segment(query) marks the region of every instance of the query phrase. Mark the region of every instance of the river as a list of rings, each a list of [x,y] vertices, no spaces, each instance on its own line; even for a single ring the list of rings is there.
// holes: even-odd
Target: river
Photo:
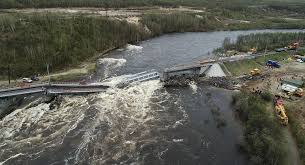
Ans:
[[[30,103],[17,107],[15,111],[3,118],[0,122],[0,165],[9,164],[103,164],[171,164],[175,165],[194,164],[240,165],[247,164],[246,156],[239,151],[238,144],[242,143],[242,128],[239,122],[235,118],[231,104],[231,97],[234,92],[200,85],[192,83],[187,87],[176,87],[164,88],[158,80],[154,80],[127,87],[123,89],[111,88],[107,92],[85,96],[67,96],[59,97],[58,101],[61,105],[50,110],[50,103],[39,103],[40,97]],[[253,31],[240,31],[170,34],[142,42],[137,46],[130,46],[110,52],[108,56],[98,61],[97,74],[90,77],[92,81],[99,81],[110,78],[113,83],[126,75],[154,69],[161,71],[165,68],[178,64],[182,64],[212,57],[211,52],[216,48],[220,47],[224,38],[229,37],[234,40],[238,35],[263,32],[294,32],[298,30],[257,30]]]

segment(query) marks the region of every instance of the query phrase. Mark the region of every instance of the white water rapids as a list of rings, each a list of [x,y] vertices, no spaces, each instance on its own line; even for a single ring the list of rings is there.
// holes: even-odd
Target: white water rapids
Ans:
[[[112,73],[113,72],[117,69],[124,65],[126,63],[126,59],[122,59],[108,58],[103,58],[98,60],[100,66],[101,65],[102,65],[104,69],[103,71],[104,73],[104,78],[108,78]]]
[[[140,46],[128,44],[126,47],[126,50],[129,51],[141,51],[143,48],[144,47]]]
[[[26,107],[18,109],[0,121],[0,150],[0,164],[8,164],[15,159],[22,160],[30,160],[34,162],[59,163],[64,160],[69,164],[82,164],[88,162],[91,164],[111,164],[114,162],[143,164],[143,158],[138,151],[145,147],[145,145],[157,143],[163,138],[156,133],[159,128],[174,127],[177,119],[184,119],[188,116],[172,117],[167,115],[168,108],[163,104],[171,97],[166,91],[162,89],[163,85],[157,80],[153,80],[122,89],[112,88],[103,93],[95,94],[85,97],[81,96],[75,97],[66,96],[61,98],[61,107],[51,110],[49,108],[49,104],[44,103],[31,107]],[[49,152],[56,153],[51,160],[42,157]],[[67,152],[64,148],[70,148]],[[18,153],[18,155],[9,153]]]

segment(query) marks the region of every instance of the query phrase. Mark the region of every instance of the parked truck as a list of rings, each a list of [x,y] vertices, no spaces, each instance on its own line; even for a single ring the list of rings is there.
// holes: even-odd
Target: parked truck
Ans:
[[[268,66],[275,67],[276,68],[280,68],[281,66],[277,61],[269,60],[266,62],[267,67]]]

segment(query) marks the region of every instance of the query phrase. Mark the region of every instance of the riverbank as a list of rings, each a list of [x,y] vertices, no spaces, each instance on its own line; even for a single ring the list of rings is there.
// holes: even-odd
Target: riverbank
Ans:
[[[287,151],[285,147],[285,141],[282,137],[284,135],[280,125],[277,121],[272,112],[268,110],[272,105],[272,100],[266,99],[246,93],[241,93],[234,96],[233,102],[239,115],[240,119],[245,123],[245,128],[244,135],[246,143],[242,147],[249,155],[249,159],[252,164],[273,164],[284,165],[289,162],[285,160],[287,156]]]
[[[115,50],[117,48],[111,48],[103,52],[92,57],[88,60],[87,60],[80,65],[75,67],[65,69],[55,73],[51,73],[50,76],[50,80],[54,82],[79,81],[84,79],[88,79],[88,77],[96,72],[97,59],[105,57],[111,51]],[[4,78],[0,79],[0,87],[5,88],[10,87],[14,87],[18,86],[22,83],[22,79],[17,79],[13,80],[12,79],[10,84],[9,85],[8,80],[4,80]],[[40,75],[38,76],[39,82],[37,83],[42,83],[50,81],[48,75]]]
[[[298,148],[299,150],[299,154],[303,165],[304,163],[305,165],[305,121],[304,117],[305,113],[304,109],[305,105],[305,100],[303,97],[303,99],[293,102],[289,103],[286,108],[287,108],[288,115],[290,122],[290,127]]]

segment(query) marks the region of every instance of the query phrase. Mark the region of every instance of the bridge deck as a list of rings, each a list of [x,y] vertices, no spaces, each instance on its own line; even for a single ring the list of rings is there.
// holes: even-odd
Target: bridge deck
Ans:
[[[5,89],[0,90],[0,98],[12,97],[15,96],[22,95],[39,93],[56,94],[67,94],[88,93],[92,93],[106,91],[104,90],[110,87],[108,86],[102,85],[101,83],[97,83],[80,85],[79,83],[53,83],[49,84],[35,84],[28,87],[23,88],[19,87],[15,88]]]
[[[7,91],[3,92],[0,93],[0,98],[10,97],[14,96],[23,95],[30,94],[41,93],[45,92],[45,89],[44,88],[36,87],[34,88],[27,88],[20,90]]]
[[[120,87],[123,87],[129,84],[136,82],[142,82],[155,79],[159,79],[160,77],[159,73],[155,71],[150,71],[152,72],[142,72],[129,77],[119,84]]]
[[[91,93],[104,92],[110,86],[107,86],[102,83],[81,84],[77,83],[52,83],[50,84],[38,84],[23,88],[19,87],[15,88],[7,89],[0,90],[0,98],[3,98],[15,96],[22,95],[38,93],[53,94],[72,94]],[[136,82],[148,81],[146,80],[156,79],[160,77],[158,72],[142,72],[129,77],[126,81],[125,79],[124,84],[128,84],[138,81]]]
[[[47,94],[73,94],[88,93],[94,93],[107,91],[105,89],[97,88],[81,89],[60,89],[56,88],[54,89],[49,89],[47,90]]]
[[[124,82],[130,83],[135,82],[137,82],[135,81],[140,82],[145,81],[158,78],[160,77],[158,72],[151,72],[153,73],[148,73],[144,74],[134,77],[130,78]]]
[[[2,98],[21,95],[38,93],[53,94],[70,94],[91,93],[104,92],[110,86],[104,85],[101,83],[82,84],[76,83],[52,83],[50,84],[41,84],[31,85],[30,87],[22,88],[16,88],[6,89],[0,90],[0,98]],[[124,86],[135,82],[141,82],[160,78],[160,74],[153,70],[151,71],[143,72],[130,76],[120,84],[120,85]],[[196,74],[202,74],[206,72],[210,69],[211,65],[207,64],[203,65],[202,64],[200,65],[193,65],[181,67],[175,67],[169,70],[166,71],[171,72],[178,72],[182,70],[186,70],[194,68],[199,68],[199,73],[193,73]]]

